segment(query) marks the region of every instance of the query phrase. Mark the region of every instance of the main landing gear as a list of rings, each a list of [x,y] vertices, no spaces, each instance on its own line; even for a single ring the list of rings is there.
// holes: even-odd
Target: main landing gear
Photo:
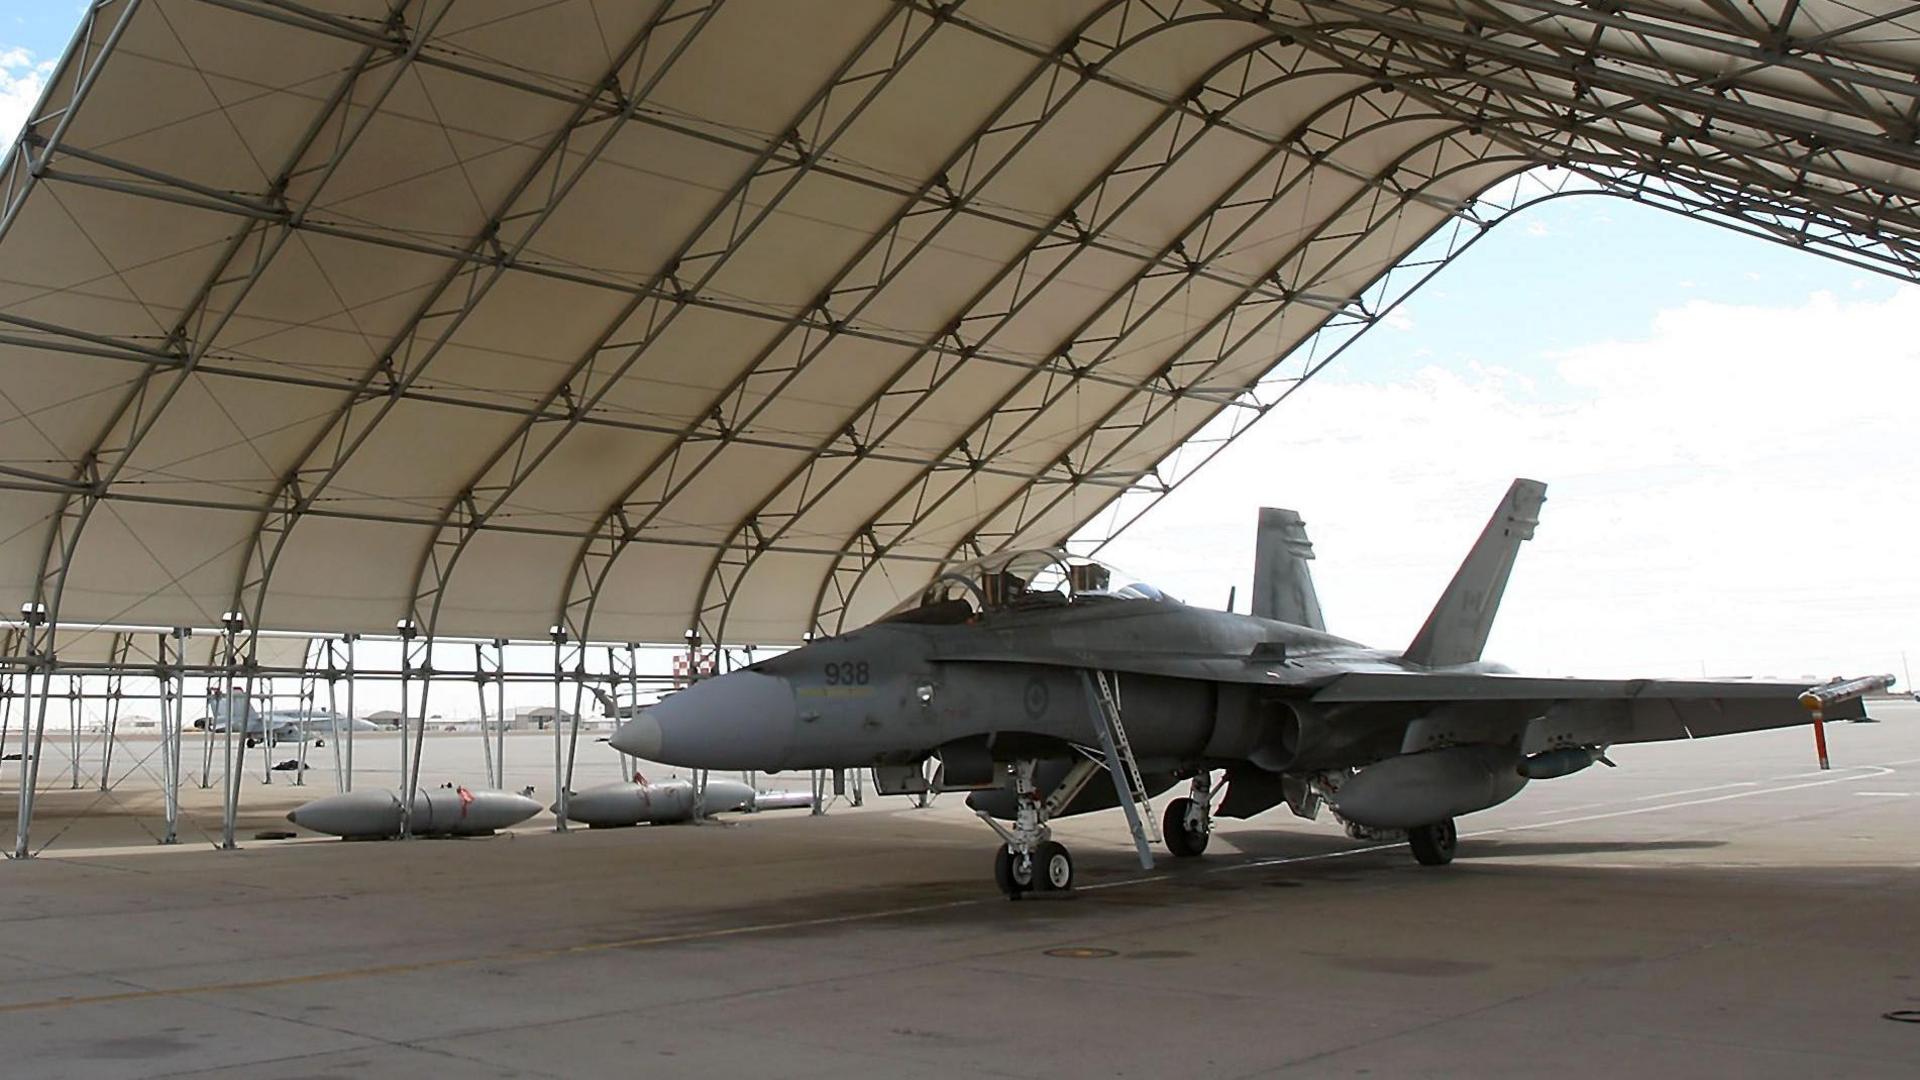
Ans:
[[[1169,851],[1176,857],[1188,858],[1200,856],[1207,847],[1211,832],[1211,772],[1203,771],[1194,776],[1189,796],[1178,798],[1169,803],[1162,821],[1162,833]]]
[[[1003,838],[1004,844],[996,854],[994,869],[995,880],[1003,894],[1016,901],[1029,892],[1064,892],[1072,889],[1074,877],[1073,861],[1066,847],[1050,838],[1050,830],[1046,823],[1048,807],[1034,780],[1037,763],[1029,760],[1015,762],[1016,817],[1010,826],[1003,826],[986,815],[981,815]]]
[[[1454,819],[1448,818],[1438,823],[1407,829],[1407,838],[1415,858],[1421,865],[1430,866],[1446,865],[1452,861],[1457,850],[1458,836]]]

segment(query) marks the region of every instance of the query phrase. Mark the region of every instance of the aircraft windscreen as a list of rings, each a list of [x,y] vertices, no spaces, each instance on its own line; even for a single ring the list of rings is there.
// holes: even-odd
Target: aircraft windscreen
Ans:
[[[1085,602],[1141,600],[1179,602],[1158,588],[1103,563],[1055,550],[1040,549],[1001,554],[946,568],[922,592],[899,603],[881,621],[962,622],[984,612],[1034,608]]]

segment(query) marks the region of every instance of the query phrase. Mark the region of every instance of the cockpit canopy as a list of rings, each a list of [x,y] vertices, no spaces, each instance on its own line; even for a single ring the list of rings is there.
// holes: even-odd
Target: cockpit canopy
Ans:
[[[1101,562],[1052,549],[1036,549],[998,554],[945,568],[931,584],[887,613],[881,622],[959,623],[984,613],[1065,605],[1074,603],[1145,600],[1179,602],[1157,588]]]

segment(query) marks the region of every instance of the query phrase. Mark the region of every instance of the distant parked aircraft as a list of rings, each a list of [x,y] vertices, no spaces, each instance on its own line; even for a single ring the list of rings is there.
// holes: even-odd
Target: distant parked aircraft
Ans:
[[[224,732],[231,728],[244,735],[250,747],[264,737],[270,745],[282,742],[303,742],[309,739],[322,739],[336,732],[389,730],[369,721],[338,714],[326,709],[303,707],[270,710],[263,715],[239,690],[224,692],[216,690],[209,694],[209,715],[194,722],[195,729]],[[244,721],[239,720],[244,705]]]

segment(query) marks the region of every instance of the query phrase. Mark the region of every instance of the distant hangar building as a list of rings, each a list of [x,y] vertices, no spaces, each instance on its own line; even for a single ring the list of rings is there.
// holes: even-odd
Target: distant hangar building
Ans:
[[[1492,224],[1529,199],[1585,190],[1632,198],[1906,278],[1915,272],[1920,21],[1909,4],[1831,2],[1064,0],[668,0],[97,0],[0,176],[0,587],[23,612],[19,655],[50,656],[55,623],[312,630],[620,641],[792,641],[870,618],[951,557],[1121,528]]]

